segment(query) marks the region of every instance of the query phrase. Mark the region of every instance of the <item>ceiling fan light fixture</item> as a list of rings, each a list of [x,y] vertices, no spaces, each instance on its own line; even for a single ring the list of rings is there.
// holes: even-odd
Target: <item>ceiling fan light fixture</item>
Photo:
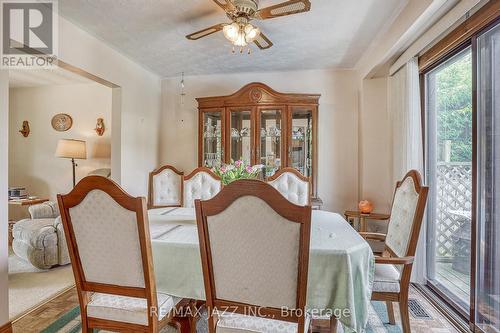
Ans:
[[[247,46],[248,42],[247,44],[246,36],[244,31],[240,29],[239,33],[238,31],[238,36],[236,40],[233,43],[234,45],[239,47],[243,47]]]
[[[254,25],[248,24],[247,24],[244,29],[245,34],[245,38],[248,44],[254,41],[260,34],[260,29],[257,27],[252,26]]]
[[[223,31],[224,35],[226,38],[227,39],[233,43],[235,43],[238,38],[239,33],[240,31],[240,27],[238,23],[234,22],[235,23],[225,25],[223,28]]]
[[[260,29],[256,27],[249,23],[245,24],[239,23],[234,21],[233,23],[225,25],[223,29],[224,36],[234,45],[240,47],[244,47],[253,42],[260,34]]]
[[[311,9],[311,0],[284,0],[280,3],[263,8],[259,8],[259,4],[260,0],[212,0],[223,9],[227,17],[233,22],[229,23],[222,23],[209,27],[186,36],[188,40],[197,40],[211,35],[222,30],[226,39],[228,39],[233,45],[233,50],[236,46],[240,47],[241,54],[244,47],[252,43],[262,50],[268,49],[274,45],[269,38],[256,27],[249,23],[255,20],[266,20],[296,14],[307,12]]]

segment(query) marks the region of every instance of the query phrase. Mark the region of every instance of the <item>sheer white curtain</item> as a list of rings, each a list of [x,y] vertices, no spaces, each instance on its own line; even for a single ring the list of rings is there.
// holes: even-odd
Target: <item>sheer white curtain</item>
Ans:
[[[411,169],[417,169],[423,176],[423,143],[420,100],[420,90],[418,64],[418,59],[414,58],[409,61],[389,79],[389,108],[391,118],[392,138],[392,154],[393,158],[392,169],[392,176],[394,185],[399,180]],[[414,266],[412,277],[412,282],[424,283],[426,274],[425,231],[425,218],[424,220],[417,248],[416,260]]]

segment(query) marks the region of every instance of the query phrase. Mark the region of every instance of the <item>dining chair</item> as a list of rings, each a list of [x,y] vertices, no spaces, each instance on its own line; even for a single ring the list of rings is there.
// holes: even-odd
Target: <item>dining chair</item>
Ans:
[[[148,207],[149,208],[176,207],[182,206],[183,178],[184,173],[178,170],[174,167],[170,165],[165,165],[153,171],[149,175]]]
[[[207,200],[215,196],[221,190],[222,186],[221,178],[218,176],[208,168],[204,167],[199,167],[194,170],[188,175],[183,177],[183,207],[194,207],[194,203],[195,199]]]
[[[303,206],[311,204],[311,185],[310,178],[304,176],[294,168],[287,167],[281,169],[273,175],[268,178],[268,183],[275,188],[292,203]]]
[[[394,194],[387,234],[364,232],[359,233],[366,239],[385,242],[384,252],[382,256],[375,257],[375,267],[372,300],[386,301],[387,309],[390,323],[395,325],[394,311],[392,302],[399,302],[403,333],[411,332],[409,319],[408,304],[408,298],[411,273],[428,193],[428,187],[422,185],[421,177],[418,171],[410,170],[401,181],[397,182]]]
[[[225,187],[217,196],[208,201],[195,200],[197,221],[208,313],[209,333],[254,332],[309,332],[310,318],[305,312],[309,254],[311,207],[294,205],[286,199],[273,187],[259,180],[238,180]]]
[[[68,195],[58,195],[58,201],[72,265],[79,300],[82,323],[82,332],[93,332],[93,328],[114,331],[139,332],[156,332],[169,323],[177,325],[172,319],[172,311],[181,300],[166,294],[157,293],[156,290],[145,198],[140,197],[136,198],[130,196],[111,180],[100,176],[88,176],[79,182]],[[189,332],[189,327],[178,327],[185,332]]]

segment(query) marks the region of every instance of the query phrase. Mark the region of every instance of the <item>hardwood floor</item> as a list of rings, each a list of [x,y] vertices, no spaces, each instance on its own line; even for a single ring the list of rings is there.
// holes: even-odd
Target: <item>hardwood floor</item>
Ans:
[[[57,297],[16,321],[12,324],[14,333],[32,333],[39,332],[49,325],[64,314],[78,305],[78,300],[75,287]],[[412,333],[454,333],[458,332],[446,318],[425,299],[413,286],[410,290],[410,298],[416,298],[432,317],[432,319],[416,319],[410,315],[410,320],[412,329]],[[399,309],[395,303],[396,322],[399,324]]]
[[[79,305],[75,287],[69,290],[50,301],[17,320],[12,324],[14,333],[32,333],[39,332],[45,328],[67,312]]]

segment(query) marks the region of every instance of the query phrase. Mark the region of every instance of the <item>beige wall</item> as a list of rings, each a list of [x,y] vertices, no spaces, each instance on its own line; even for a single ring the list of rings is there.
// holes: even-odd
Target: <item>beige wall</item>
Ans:
[[[377,79],[366,79],[362,81],[361,102],[359,129],[360,137],[360,158],[359,162],[360,178],[360,198],[370,200],[375,205],[375,211],[384,212],[388,212],[392,198],[392,193],[394,186],[392,178],[392,145],[391,130],[387,99],[387,90],[388,78],[379,78]]]
[[[121,184],[127,192],[135,196],[147,196],[148,173],[158,165],[160,116],[161,104],[161,81],[159,77],[137,63],[124,56],[103,42],[97,39],[62,17],[59,17],[59,58],[63,61],[113,83],[121,87],[113,90],[113,119],[117,119],[113,125],[113,178]]]
[[[59,21],[59,59],[115,84],[121,87],[113,89],[113,120],[119,120],[113,123],[113,130],[120,132],[113,135],[113,169],[118,168],[118,172],[114,172],[115,177],[131,195],[147,195],[147,188],[148,172],[158,164],[159,142],[159,122],[161,107],[161,81],[159,77],[106,44],[60,16]],[[5,139],[0,139],[0,185],[3,189],[0,193],[0,199],[6,199],[7,193],[7,176],[8,168],[7,161],[8,129],[1,126],[7,126],[8,98],[3,95],[3,72],[0,76],[0,135],[5,133]],[[7,243],[4,239],[8,232],[0,232],[0,326],[6,321],[8,316],[7,267]],[[7,229],[7,207],[6,200],[0,200],[0,231]]]
[[[186,172],[190,171],[197,166],[198,115],[196,97],[231,94],[246,84],[256,81],[262,82],[280,92],[313,93],[320,93],[319,122],[319,138],[318,193],[325,203],[324,208],[339,212],[356,206],[358,181],[357,172],[358,165],[357,100],[356,75],[351,71],[328,71],[315,70],[307,71],[226,74],[189,77],[185,78],[185,104],[180,106],[179,78],[163,80],[163,106],[161,122],[161,147],[160,158],[161,162],[171,164]]]
[[[9,120],[9,186],[25,186],[30,194],[55,200],[58,193],[68,193],[72,187],[72,172],[70,160],[58,158],[54,156],[56,146],[59,139],[78,139],[87,141],[87,160],[77,160],[76,177],[77,181],[93,170],[99,168],[109,168],[111,163],[111,111],[112,89],[97,83],[92,84],[84,84],[49,86],[10,89]],[[73,117],[73,126],[67,132],[56,132],[51,125],[51,118],[58,113],[67,113]],[[98,136],[94,130],[97,118],[103,118],[107,129],[102,137]],[[18,132],[24,120],[29,121],[31,132],[26,139]],[[26,210],[11,207],[9,217],[16,220],[26,214]]]
[[[8,212],[7,197],[8,175],[7,171],[8,167],[8,119],[9,91],[8,72],[4,70],[0,70],[0,327],[8,321],[8,271],[8,247],[6,246],[8,242]]]

